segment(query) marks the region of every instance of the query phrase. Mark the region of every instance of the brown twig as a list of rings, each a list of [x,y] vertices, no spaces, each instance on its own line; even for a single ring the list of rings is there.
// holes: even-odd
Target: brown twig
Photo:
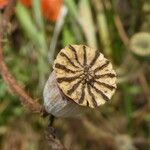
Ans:
[[[46,117],[47,115],[47,114],[44,109],[44,112],[41,105],[42,104],[40,104],[33,99],[33,98],[29,96],[25,90],[18,84],[16,80],[9,71],[9,70],[4,60],[3,53],[3,46],[2,42],[4,38],[4,34],[7,33],[6,31],[12,15],[13,15],[14,12],[15,0],[10,0],[8,7],[5,10],[0,23],[0,73],[3,79],[7,84],[8,86],[14,94],[18,96],[21,103],[31,111],[34,113],[39,113],[43,112],[43,117],[45,113]],[[64,146],[63,145],[60,141],[59,138],[57,138],[55,134],[51,132],[47,132],[47,135],[49,142],[50,145],[53,150],[65,150]]]
[[[22,104],[30,110],[37,113],[41,113],[42,107],[39,103],[32,99],[25,91],[17,82],[14,77],[10,73],[8,68],[4,61],[3,52],[3,46],[2,42],[4,37],[4,34],[7,30],[7,26],[8,28],[9,21],[14,12],[15,0],[11,0],[2,17],[0,24],[0,73],[2,76],[2,77],[7,84],[11,91],[19,97]]]
[[[47,141],[48,139],[49,144],[53,150],[66,150],[66,149],[63,144],[62,144],[58,138],[59,137],[56,137],[55,129],[53,127],[49,126],[48,125],[48,129],[47,129],[45,134],[46,136]]]
[[[42,107],[42,106],[30,97],[24,90],[17,82],[13,76],[11,74],[8,69],[6,65],[3,61],[3,59],[0,59],[0,72],[4,80],[7,84],[8,86],[14,94],[16,94],[20,99],[22,104],[26,107],[31,111],[37,113],[41,113]],[[0,50],[1,51],[2,51],[1,47]]]
[[[116,27],[118,31],[118,33],[124,45],[127,47],[129,43],[129,39],[128,36],[125,31],[123,25],[119,16],[120,15],[115,14],[117,15],[114,15],[114,20]]]

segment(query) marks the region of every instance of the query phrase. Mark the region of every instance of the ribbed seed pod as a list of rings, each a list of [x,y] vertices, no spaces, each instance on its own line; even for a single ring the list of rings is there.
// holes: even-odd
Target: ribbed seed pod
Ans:
[[[139,60],[150,60],[150,33],[144,32],[140,32],[135,34],[131,37],[130,43],[129,45],[130,49],[135,56],[138,56],[136,57],[141,59]]]
[[[110,100],[116,89],[116,74],[112,67],[111,63],[107,60],[99,50],[95,50],[84,45],[70,45],[61,50],[55,59],[53,68],[54,70],[46,84],[44,91],[44,103],[46,110],[56,116],[70,116],[74,115],[86,108],[94,108],[99,106],[109,100]],[[63,110],[64,112],[64,107],[67,114],[61,111]],[[57,109],[60,109],[59,112],[55,113]],[[71,108],[71,110],[67,110],[67,108]],[[71,105],[68,107],[66,106]]]

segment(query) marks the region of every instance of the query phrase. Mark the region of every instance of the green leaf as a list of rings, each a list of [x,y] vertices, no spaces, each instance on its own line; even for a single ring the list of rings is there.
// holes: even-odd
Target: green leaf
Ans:
[[[63,30],[63,39],[62,43],[63,41],[63,46],[64,46],[75,43],[76,41],[73,34],[72,35],[72,31],[71,33],[70,31],[67,25],[66,25]]]
[[[33,21],[27,8],[26,8],[20,3],[18,3],[16,7],[16,15],[20,23],[20,24],[22,27],[25,33],[28,37],[30,39],[37,42],[38,40],[38,31],[34,23],[33,22]]]

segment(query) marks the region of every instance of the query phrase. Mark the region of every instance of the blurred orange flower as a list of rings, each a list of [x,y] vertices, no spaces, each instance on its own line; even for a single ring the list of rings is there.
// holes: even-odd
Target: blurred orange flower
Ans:
[[[29,7],[33,6],[32,5],[32,4],[31,0],[20,0],[24,6]]]
[[[7,4],[8,4],[9,0],[0,0],[0,9],[4,8]]]
[[[41,0],[41,4],[42,12],[45,18],[50,21],[56,21],[58,18],[62,4],[63,4],[63,0]]]
[[[41,0],[41,7],[43,15],[47,20],[52,21],[56,21],[58,18],[62,4],[63,4],[63,0]],[[20,0],[24,6],[29,7],[31,7],[32,3],[32,0]]]
[[[52,21],[56,21],[58,18],[62,4],[63,4],[63,0],[41,0],[41,7],[43,15],[47,20]],[[23,5],[27,7],[31,7],[32,5],[32,0],[19,0]],[[7,4],[8,4],[9,0],[0,0],[0,9],[4,8]]]

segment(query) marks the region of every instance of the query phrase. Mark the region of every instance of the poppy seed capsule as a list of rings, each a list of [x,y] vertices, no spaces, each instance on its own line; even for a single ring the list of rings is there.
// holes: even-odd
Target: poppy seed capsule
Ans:
[[[44,105],[47,112],[52,114],[57,117],[65,117],[74,116],[81,113],[84,110],[88,108],[95,108],[103,104],[107,101],[110,100],[116,89],[116,72],[113,70],[112,65],[100,52],[84,45],[70,45],[61,50],[58,54],[54,62],[53,71],[50,76],[45,86],[44,91]]]
[[[141,58],[138,60],[150,60],[150,33],[144,32],[140,32],[135,34],[131,37],[130,43],[129,45],[130,49],[134,55],[138,58]]]

